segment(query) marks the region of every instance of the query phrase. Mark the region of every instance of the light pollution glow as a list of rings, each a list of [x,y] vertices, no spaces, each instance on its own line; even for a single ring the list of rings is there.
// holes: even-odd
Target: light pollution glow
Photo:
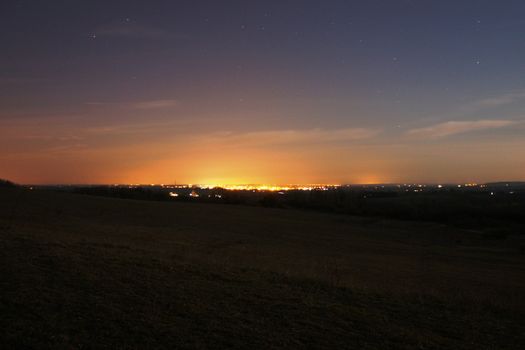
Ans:
[[[30,139],[25,135],[46,131],[41,129],[29,132],[26,128],[20,135],[13,131],[0,141],[0,146],[12,152],[0,154],[0,175],[18,182],[35,184],[56,183],[184,183],[219,184],[224,187],[245,184],[348,184],[401,183],[405,182],[448,183],[487,182],[505,179],[525,179],[525,140],[493,140],[482,142],[458,139],[430,141],[413,140],[402,135],[397,139],[386,141],[372,137],[360,140],[328,141],[320,138],[281,143],[268,139],[264,144],[254,141],[256,135],[250,134],[250,138],[216,137],[212,135],[190,136],[183,134],[175,139],[157,137],[163,133],[162,128],[132,136],[115,133],[100,135],[79,132],[78,137],[62,140],[54,137]]]

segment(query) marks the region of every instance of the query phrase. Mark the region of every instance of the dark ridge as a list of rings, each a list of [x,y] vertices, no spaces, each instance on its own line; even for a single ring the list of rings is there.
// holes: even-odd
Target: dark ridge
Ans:
[[[14,183],[8,180],[4,179],[0,179],[0,187],[5,188],[13,188],[18,186]]]

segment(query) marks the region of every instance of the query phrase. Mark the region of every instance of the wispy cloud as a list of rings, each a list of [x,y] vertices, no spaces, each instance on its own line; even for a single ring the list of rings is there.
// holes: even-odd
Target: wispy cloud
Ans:
[[[371,138],[377,135],[380,131],[375,129],[357,128],[347,128],[343,129],[310,129],[288,130],[255,131],[251,132],[226,132],[205,136],[209,140],[219,141],[227,144],[242,145],[249,145],[253,146],[262,145],[300,144],[324,143],[362,140]]]
[[[87,102],[84,104],[91,106],[112,106],[122,108],[137,110],[165,109],[174,107],[178,105],[178,101],[174,99],[161,99],[157,100],[138,101],[130,102]]]
[[[472,114],[489,109],[506,106],[525,100],[525,91],[515,91],[499,95],[485,98],[478,100],[472,101],[460,107],[458,115]]]
[[[142,110],[151,109],[160,109],[174,107],[178,105],[178,104],[177,100],[169,99],[163,99],[165,100],[160,100],[144,101],[140,102],[132,103],[128,105],[130,108]]]
[[[509,93],[493,97],[480,100],[474,104],[480,107],[496,107],[513,103],[517,101],[525,98],[525,91],[520,91],[522,92],[517,92]]]
[[[501,128],[513,125],[518,123],[517,121],[507,120],[478,120],[476,121],[452,121],[436,124],[428,127],[409,130],[407,134],[412,136],[430,138],[441,138],[457,134],[460,134],[475,131]]]
[[[72,141],[80,141],[84,139],[84,137],[75,135],[62,135],[42,134],[27,134],[29,135],[24,135],[20,137],[27,140],[55,141],[67,142]]]
[[[83,128],[83,130],[86,134],[93,135],[114,135],[137,134],[144,134],[153,133],[157,134],[162,131],[167,132],[172,129],[191,124],[191,122],[186,120],[166,120],[168,121],[163,121],[143,123],[121,123],[98,126],[94,126]]]

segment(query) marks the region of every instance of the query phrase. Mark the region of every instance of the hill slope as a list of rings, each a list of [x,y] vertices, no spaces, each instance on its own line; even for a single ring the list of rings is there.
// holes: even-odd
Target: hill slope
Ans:
[[[279,348],[302,347],[320,348],[487,349],[511,349],[523,347],[525,338],[521,331],[525,323],[525,257],[522,238],[518,236],[500,240],[489,240],[474,232],[466,232],[440,225],[386,221],[273,209],[199,204],[144,202],[15,189],[0,189],[0,315],[0,342],[7,348],[204,348]]]

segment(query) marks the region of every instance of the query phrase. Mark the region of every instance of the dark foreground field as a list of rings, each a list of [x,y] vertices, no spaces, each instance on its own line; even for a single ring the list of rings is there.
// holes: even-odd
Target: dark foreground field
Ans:
[[[386,221],[288,210],[201,204],[134,201],[15,189],[0,189],[0,348],[108,349],[237,348],[475,349],[525,349],[525,234],[495,239],[477,232],[428,223]]]

